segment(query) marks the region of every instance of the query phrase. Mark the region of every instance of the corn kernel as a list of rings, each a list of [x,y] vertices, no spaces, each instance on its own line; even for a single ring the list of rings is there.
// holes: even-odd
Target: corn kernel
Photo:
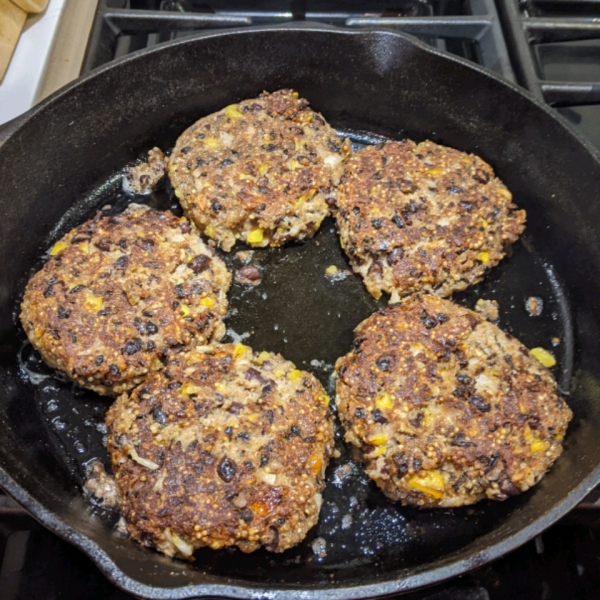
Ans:
[[[434,471],[426,471],[421,474],[414,474],[407,482],[409,486],[427,495],[436,499],[441,499],[444,494],[445,484],[444,479],[441,473]]]
[[[181,304],[180,307],[180,313],[184,318],[190,315],[191,314],[191,310],[190,309],[187,305],[183,304]]]
[[[176,172],[178,169],[178,165],[176,164],[174,164],[169,167],[170,172]]]
[[[215,302],[214,298],[208,296],[203,298],[202,298],[199,303],[203,306],[208,307],[212,307],[215,303]]]
[[[62,241],[57,241],[52,248],[49,253],[50,256],[55,256],[57,255],[61,252],[67,247],[66,243]]]
[[[244,353],[248,348],[244,345],[239,343],[234,346],[234,356],[239,357],[244,354]]]
[[[333,275],[338,272],[338,270],[337,266],[333,265],[329,265],[325,270],[325,273],[328,275]]]
[[[213,226],[211,225],[209,225],[205,228],[204,233],[205,235],[210,238],[213,238],[215,234],[215,230]]]
[[[186,395],[198,395],[200,391],[199,387],[191,383],[186,383],[181,387],[181,392]]]
[[[323,393],[318,396],[319,401],[325,406],[329,406],[330,402],[330,398],[327,394]]]
[[[43,328],[39,328],[35,330],[35,335],[36,339],[40,339],[43,335],[45,331],[45,329]]]
[[[556,360],[554,356],[548,351],[541,347],[537,347],[530,350],[531,355],[532,355],[544,366],[548,368],[553,368],[556,364]]]
[[[103,306],[103,300],[101,297],[91,294],[86,297],[84,303],[85,308],[91,311],[99,311]]]
[[[370,456],[373,457],[380,456],[384,454],[386,452],[387,448],[385,445],[381,445],[373,452],[370,453]]]
[[[243,117],[244,116],[242,112],[234,105],[228,105],[224,110],[225,115],[230,118],[233,119],[238,119]]]
[[[316,193],[316,189],[313,189],[298,198],[295,203],[295,206],[300,207],[306,202],[312,198]]]
[[[431,169],[426,171],[426,173],[430,175],[435,176],[441,175],[443,171],[440,169]]]
[[[289,161],[288,160],[287,166],[292,170],[296,170],[302,168],[302,166],[300,162],[294,159]]]
[[[267,164],[261,164],[258,169],[260,175],[262,176],[267,173],[269,169],[269,165]]]
[[[261,229],[253,229],[248,235],[246,240],[248,244],[255,245],[262,243],[263,239],[264,239],[263,232]]]
[[[378,445],[383,445],[387,442],[388,438],[387,434],[382,433],[381,434],[377,434],[369,439],[368,442],[370,444],[380,446]]]
[[[525,441],[529,444],[531,444],[534,442],[534,438],[533,434],[531,430],[528,426],[525,426],[523,433]]]
[[[241,173],[238,175],[238,179],[243,180],[251,179],[251,176],[245,173]]]
[[[482,219],[482,225],[485,229],[489,228],[490,224],[486,219]]]
[[[531,452],[534,453],[543,451],[547,449],[549,445],[547,442],[541,440],[537,440],[531,444]]]
[[[88,255],[90,251],[90,249],[89,242],[86,241],[79,244],[78,245],[78,246],[84,254]]]
[[[490,254],[486,251],[484,251],[479,253],[477,258],[482,264],[486,264],[489,263],[490,259]]]
[[[213,137],[208,137],[210,138],[206,138],[203,140],[205,145],[214,150],[215,149],[219,148],[219,143],[217,139]]]
[[[183,195],[182,191],[178,188],[176,188],[174,192],[175,196],[179,199],[181,199]]]
[[[392,398],[390,394],[385,392],[377,397],[375,401],[375,406],[380,410],[388,410],[392,408],[394,403]]]
[[[282,378],[285,372],[281,369],[276,369],[274,372],[275,377],[278,378]]]
[[[258,355],[257,359],[257,363],[258,361],[260,365],[261,364],[270,357],[269,353],[265,351],[263,351]]]
[[[297,369],[293,369],[289,374],[288,377],[290,381],[296,381],[300,379],[302,375],[301,371]]]
[[[299,93],[295,91],[293,93],[292,91],[292,96],[297,99],[299,98]]]

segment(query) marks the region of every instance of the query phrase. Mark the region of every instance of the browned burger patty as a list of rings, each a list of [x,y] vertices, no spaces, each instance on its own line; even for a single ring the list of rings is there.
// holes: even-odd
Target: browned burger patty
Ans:
[[[186,219],[133,204],[123,214],[107,217],[98,216],[74,229],[54,245],[44,266],[28,283],[21,307],[21,321],[30,341],[47,363],[65,373],[80,385],[102,394],[116,395],[141,383],[148,372],[162,367],[161,361],[170,348],[206,343],[212,339],[220,339],[226,330],[222,321],[227,309],[226,293],[231,283],[231,276],[224,264],[202,241],[196,229]]]
[[[413,297],[398,305],[393,305],[363,321],[357,328],[354,350],[337,361],[337,403],[348,441],[359,449],[367,463],[367,473],[389,498],[420,507],[453,507],[470,504],[485,498],[502,500],[526,490],[538,482],[562,451],[562,440],[573,413],[556,393],[556,385],[551,373],[536,360],[522,344],[476,313],[435,296]]]
[[[505,247],[515,242],[524,229],[526,214],[512,203],[512,196],[487,163],[477,157],[427,141],[419,144],[408,140],[367,147],[356,153],[347,161],[338,194],[336,216],[342,244],[356,273],[360,273],[369,292],[378,299],[383,292],[391,294],[391,303],[414,292],[425,291],[447,296],[481,280],[486,270],[496,265],[503,258]]]
[[[228,252],[239,239],[253,246],[280,246],[290,241],[311,237],[329,213],[328,199],[332,203],[345,159],[350,151],[349,142],[342,142],[321,116],[308,108],[308,102],[291,90],[281,90],[270,94],[264,93],[256,99],[247,100],[200,119],[180,136],[170,157],[169,175],[176,194],[190,219],[194,221],[203,233]]]
[[[190,557],[195,549],[205,546],[215,549],[237,545],[243,552],[251,552],[262,546],[271,551],[280,552],[300,542],[317,522],[326,467],[333,449],[333,428],[328,406],[329,400],[318,380],[277,355],[265,352],[258,354],[242,344],[216,344],[177,354],[163,372],[154,373],[130,395],[121,395],[107,413],[108,445],[122,502],[122,512],[132,538],[171,556]]]

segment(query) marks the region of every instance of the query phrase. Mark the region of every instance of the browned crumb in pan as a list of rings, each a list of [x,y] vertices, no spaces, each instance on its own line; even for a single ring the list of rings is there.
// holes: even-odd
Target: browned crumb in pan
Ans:
[[[391,294],[391,303],[414,292],[425,291],[447,296],[481,280],[486,270],[496,265],[504,257],[505,246],[515,242],[524,229],[525,213],[512,203],[512,196],[487,163],[477,157],[427,141],[419,144],[408,140],[367,147],[357,152],[347,161],[338,194],[336,216],[342,244],[355,271],[361,275],[369,292],[378,299],[383,292]]]
[[[122,512],[133,538],[170,556],[190,557],[195,549],[205,546],[215,549],[237,545],[243,552],[251,552],[262,546],[273,552],[280,552],[300,542],[317,522],[326,467],[333,450],[333,428],[328,405],[329,399],[318,381],[278,355],[265,352],[259,354],[240,344],[216,344],[176,354],[163,372],[153,374],[129,395],[120,396],[107,414],[108,445],[122,502]]]
[[[145,195],[151,193],[164,176],[168,165],[168,159],[159,148],[155,147],[148,152],[148,157],[147,161],[126,168],[123,177],[123,187],[124,191],[134,194]]]
[[[345,159],[350,151],[349,141],[342,142],[323,117],[310,109],[307,102],[291,90],[281,90],[271,94],[263,93],[257,98],[243,101],[199,120],[180,136],[170,157],[169,174],[174,190],[189,218],[195,222],[203,233],[228,252],[238,239],[256,247],[279,246],[293,240],[300,240],[312,236],[330,211],[328,203],[333,202]]]
[[[44,266],[28,283],[21,308],[21,321],[30,341],[47,363],[65,373],[80,385],[102,394],[116,395],[141,383],[148,373],[163,366],[162,360],[170,348],[205,343],[213,339],[220,339],[226,330],[222,321],[227,309],[226,293],[231,283],[231,276],[224,264],[202,241],[196,229],[187,219],[132,204],[123,214],[107,217],[100,216],[77,227],[54,245]]]
[[[556,385],[551,373],[538,362],[522,344],[476,313],[435,296],[414,297],[371,316],[357,327],[354,349],[337,361],[337,404],[348,442],[359,448],[366,462],[368,474],[389,498],[420,507],[453,507],[470,504],[485,498],[503,500],[526,490],[538,482],[562,451],[562,440],[573,413],[556,392]]]

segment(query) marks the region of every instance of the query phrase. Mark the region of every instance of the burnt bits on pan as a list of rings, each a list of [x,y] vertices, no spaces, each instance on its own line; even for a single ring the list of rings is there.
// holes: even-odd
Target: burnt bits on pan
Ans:
[[[505,247],[515,242],[524,229],[526,214],[512,203],[512,196],[487,163],[477,157],[427,141],[419,144],[407,140],[400,142],[392,141],[360,150],[347,161],[338,194],[336,217],[343,247],[355,272],[361,275],[368,290],[377,299],[383,292],[391,294],[391,302],[415,292],[424,291],[447,296],[481,280],[486,270],[496,265],[503,258]]]
[[[230,250],[238,239],[256,247],[279,246],[291,241],[312,237],[330,211],[329,205],[334,200],[344,161],[350,152],[350,141],[343,142],[321,116],[310,109],[307,101],[291,90],[281,90],[271,94],[263,93],[257,98],[243,101],[199,120],[180,136],[170,157],[169,176],[175,192],[188,216],[205,235],[226,251]]]
[[[102,394],[116,395],[141,383],[149,372],[162,368],[166,353],[171,349],[220,339],[225,333],[223,318],[227,309],[226,293],[231,283],[231,276],[224,264],[202,241],[196,229],[187,219],[132,204],[123,214],[107,217],[98,216],[71,231],[53,246],[44,267],[32,277],[27,286],[21,308],[21,321],[30,341],[47,363],[65,373],[81,386]]]
[[[245,552],[252,552],[262,546],[271,552],[281,552],[299,543],[316,523],[319,515],[325,470],[333,450],[333,427],[326,393],[315,378],[277,355],[265,352],[259,354],[240,344],[214,344],[175,355],[163,372],[153,374],[129,395],[121,395],[107,413],[108,445],[128,531],[135,540],[171,556],[190,558],[195,549],[205,546],[216,549],[235,545]]]
[[[368,474],[388,497],[403,504],[421,507],[455,507],[474,503],[484,498],[503,500],[526,490],[538,482],[562,451],[562,440],[573,413],[556,393],[556,384],[550,372],[539,363],[522,344],[476,313],[435,296],[414,296],[368,318],[357,327],[354,349],[337,361],[337,406],[346,431],[346,441],[357,447],[366,461]]]

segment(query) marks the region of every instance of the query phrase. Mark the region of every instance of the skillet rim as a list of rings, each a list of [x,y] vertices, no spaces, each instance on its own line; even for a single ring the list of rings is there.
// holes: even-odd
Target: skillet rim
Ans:
[[[113,584],[126,592],[149,599],[166,600],[210,597],[310,600],[318,600],[325,591],[331,600],[355,600],[411,591],[443,582],[490,562],[519,547],[543,531],[572,509],[600,482],[600,465],[551,510],[542,515],[516,533],[466,558],[454,561],[451,555],[437,559],[442,565],[418,572],[400,578],[375,583],[334,587],[318,586],[306,589],[284,584],[275,584],[272,589],[262,589],[256,584],[249,582],[242,584],[212,583],[185,585],[169,588],[145,584],[125,574],[107,552],[84,534],[47,509],[22,487],[0,466],[0,486],[45,527],[84,552]],[[523,88],[478,65],[436,49],[412,36],[389,27],[376,27],[349,29],[313,22],[291,23],[269,26],[254,26],[214,31],[206,31],[137,51],[103,65],[61,88],[37,105],[0,128],[0,150],[13,135],[17,135],[22,126],[79,85],[121,65],[169,47],[193,43],[199,39],[274,31],[325,32],[341,35],[353,35],[362,36],[377,33],[396,36],[426,52],[448,61],[452,61],[490,78],[530,101],[565,129],[600,164],[600,151],[568,121],[548,105],[540,101]]]

